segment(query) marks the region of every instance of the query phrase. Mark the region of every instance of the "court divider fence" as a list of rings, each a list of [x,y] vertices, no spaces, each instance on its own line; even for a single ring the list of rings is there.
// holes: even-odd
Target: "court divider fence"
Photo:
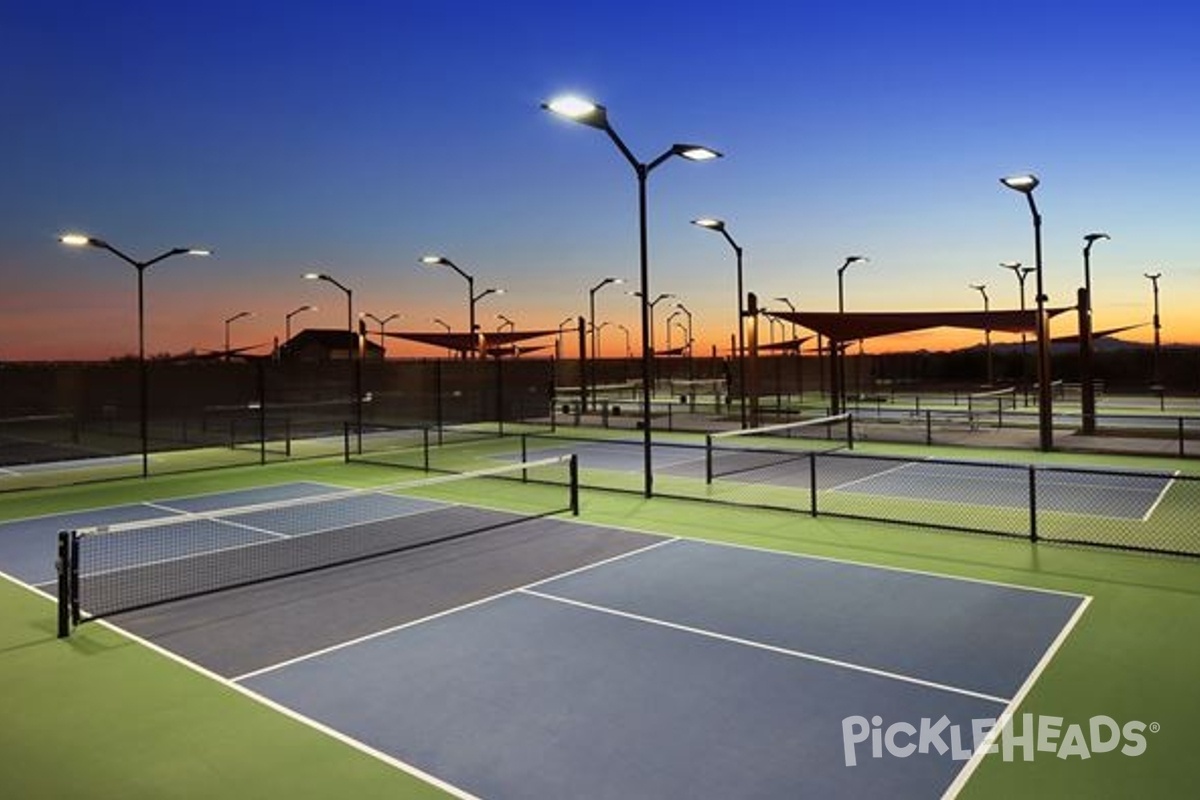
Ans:
[[[693,437],[661,435],[653,440],[654,496],[756,509],[892,523],[1020,539],[1200,557],[1200,477],[1153,470],[1111,469],[876,455],[828,447],[830,440],[820,438],[733,447],[726,442],[718,451]],[[573,453],[578,455],[580,489],[643,494],[642,441],[612,431],[509,427],[503,435],[496,429],[412,430],[365,435],[360,443],[348,432],[345,460],[437,472],[466,471],[502,461],[522,461]]]

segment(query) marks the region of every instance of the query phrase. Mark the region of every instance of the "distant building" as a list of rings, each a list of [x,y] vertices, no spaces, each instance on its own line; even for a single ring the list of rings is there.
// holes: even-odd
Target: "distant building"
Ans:
[[[353,359],[356,355],[359,345],[359,335],[343,329],[305,329],[280,346],[279,351],[279,359],[289,361],[316,362],[345,361]],[[377,344],[364,339],[363,357],[365,361],[382,361],[385,356],[385,349]]]

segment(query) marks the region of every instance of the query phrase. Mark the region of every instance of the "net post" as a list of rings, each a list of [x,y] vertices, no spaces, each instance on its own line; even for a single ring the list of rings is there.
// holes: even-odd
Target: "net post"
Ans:
[[[290,458],[292,454],[292,445],[291,422],[290,415],[284,417],[284,428],[285,456]]]
[[[425,426],[422,430],[423,438],[423,468],[425,472],[429,472],[430,466],[430,443],[429,428]],[[441,435],[441,429],[440,426],[438,430],[439,440]]]
[[[1177,426],[1178,456],[1182,459],[1185,455],[1185,431],[1184,418],[1181,416],[1177,418]]]
[[[817,465],[816,452],[809,452],[810,493],[810,514],[814,519],[818,516],[817,493]]]
[[[847,450],[854,450],[854,443],[855,439],[854,434],[854,418],[852,414],[847,414],[847,430],[846,434]]]
[[[572,516],[579,516],[579,482],[578,455],[572,452],[569,462],[569,476],[570,508]]]
[[[57,637],[61,639],[69,636],[71,629],[71,592],[73,565],[71,557],[71,542],[72,532],[63,530],[58,532],[56,565],[57,569]]]
[[[713,438],[711,433],[705,434],[705,472],[706,484],[712,485],[713,477]]]
[[[929,446],[933,444],[932,427],[932,411],[926,408],[925,415],[925,421],[926,445]]]
[[[1031,463],[1028,467],[1029,487],[1030,534],[1030,540],[1035,543],[1038,541],[1037,510],[1036,466]]]
[[[343,421],[343,449],[344,463],[350,463],[351,459],[349,426],[351,423]]]

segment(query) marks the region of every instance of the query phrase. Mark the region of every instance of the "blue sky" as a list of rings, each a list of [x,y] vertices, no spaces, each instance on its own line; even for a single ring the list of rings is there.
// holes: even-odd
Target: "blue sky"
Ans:
[[[746,288],[767,299],[786,294],[801,308],[828,310],[836,306],[836,269],[848,253],[866,253],[873,261],[846,273],[848,310],[977,308],[979,296],[966,285],[986,281],[995,307],[1016,307],[1016,281],[996,263],[1033,260],[1028,208],[997,181],[1004,174],[1033,170],[1043,179],[1036,196],[1045,219],[1046,285],[1054,304],[1069,303],[1082,279],[1081,236],[1096,229],[1113,235],[1092,250],[1097,328],[1149,321],[1150,290],[1142,272],[1162,269],[1164,340],[1200,341],[1199,227],[1200,51],[1194,41],[1200,10],[1186,2],[629,3],[477,2],[137,2],[8,3],[0,11],[0,139],[6,163],[0,231],[0,268],[11,291],[0,301],[0,358],[106,357],[134,350],[133,270],[101,252],[66,250],[54,240],[63,230],[85,230],[144,258],[175,245],[209,245],[213,259],[165,261],[147,274],[148,340],[152,352],[220,346],[225,318],[243,309],[257,314],[237,325],[235,345],[281,336],[284,313],[306,302],[322,306],[293,324],[341,326],[345,300],[328,286],[300,281],[299,274],[316,265],[355,289],[356,311],[404,315],[398,329],[434,330],[433,316],[465,328],[465,288],[457,274],[418,265],[422,253],[440,252],[504,294],[480,302],[479,323],[488,330],[502,312],[524,328],[547,327],[586,311],[587,289],[607,275],[637,278],[636,194],[632,171],[601,132],[552,118],[537,103],[568,89],[604,103],[619,134],[645,160],[677,141],[706,143],[727,155],[712,163],[668,162],[650,180],[651,293],[674,292],[695,314],[698,339],[725,343],[734,329],[735,289],[732,254],[722,239],[688,224],[695,216],[721,216],[746,250]],[[636,326],[636,302],[610,287],[598,296],[598,319]],[[953,346],[978,337],[964,332],[948,337],[908,336],[879,346]]]

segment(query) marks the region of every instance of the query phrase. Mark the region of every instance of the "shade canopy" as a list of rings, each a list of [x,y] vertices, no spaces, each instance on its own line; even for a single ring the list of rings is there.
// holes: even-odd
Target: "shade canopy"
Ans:
[[[877,312],[849,312],[777,311],[767,312],[770,316],[814,331],[832,340],[844,342],[943,327],[999,331],[1014,333],[1036,333],[1037,310],[993,310],[987,311]],[[1072,310],[1073,306],[1046,310],[1051,317]]]

